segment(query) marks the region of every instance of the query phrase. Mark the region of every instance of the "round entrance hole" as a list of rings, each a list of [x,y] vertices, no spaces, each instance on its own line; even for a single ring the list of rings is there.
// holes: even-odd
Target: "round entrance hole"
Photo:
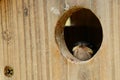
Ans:
[[[57,24],[55,31],[55,35],[56,41],[61,52],[64,57],[69,60],[75,63],[78,63],[82,61],[86,61],[90,59],[96,54],[100,47],[102,42],[103,36],[102,28],[99,20],[93,12],[89,9],[77,7],[74,7],[70,9],[63,14],[58,21]],[[81,61],[78,57],[74,56],[74,50],[73,52],[74,47],[79,46],[77,45],[82,45],[80,44],[85,44],[85,46],[91,50],[92,50],[92,54],[91,54],[90,58],[86,59],[81,59]],[[81,51],[80,49],[79,51]]]

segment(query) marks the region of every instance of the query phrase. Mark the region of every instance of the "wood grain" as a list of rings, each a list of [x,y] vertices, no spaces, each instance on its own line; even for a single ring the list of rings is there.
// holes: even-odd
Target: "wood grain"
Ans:
[[[120,80],[120,75],[119,77],[120,71],[120,30],[120,0],[101,0],[66,0],[0,0],[0,80]],[[79,64],[75,64],[68,61],[61,55],[61,52],[56,43],[55,38],[55,30],[56,24],[61,15],[64,13],[65,4],[69,4],[69,7],[76,6],[80,6],[86,8],[91,9],[99,19],[101,23],[103,30],[103,41],[100,49],[97,53],[92,59],[87,62]],[[9,78],[4,75],[4,68],[5,66],[9,66],[13,67],[14,71],[14,75],[13,76]],[[55,13],[52,9],[56,10],[60,13]]]

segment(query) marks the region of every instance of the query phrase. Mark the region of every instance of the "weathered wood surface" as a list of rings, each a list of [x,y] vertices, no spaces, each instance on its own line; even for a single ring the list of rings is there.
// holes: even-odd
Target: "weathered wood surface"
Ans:
[[[0,80],[120,80],[120,30],[120,0],[0,0]],[[59,18],[64,12],[65,4],[67,4],[71,7],[77,5],[81,6],[82,7],[91,9],[97,16],[99,19],[102,25],[103,31],[103,42],[101,47],[97,54],[89,61],[84,63],[78,64],[74,64],[68,61],[61,55],[60,50],[59,50],[55,40],[55,27],[57,22]],[[14,74],[11,78],[7,78],[4,74],[4,68],[6,65],[11,66],[14,68]],[[56,12],[55,14],[54,10],[58,10],[57,14]]]

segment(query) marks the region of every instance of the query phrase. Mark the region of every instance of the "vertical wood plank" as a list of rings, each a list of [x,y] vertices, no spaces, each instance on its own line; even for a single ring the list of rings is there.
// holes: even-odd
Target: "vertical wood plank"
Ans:
[[[120,28],[119,29],[120,23],[120,1],[118,0],[107,0],[103,1],[99,0],[75,0],[77,1],[71,0],[16,0],[0,0],[0,80],[55,80],[119,80],[120,78],[119,76],[120,72],[120,49],[120,36],[119,32]],[[102,45],[100,49],[94,57],[88,62],[79,64],[75,64],[68,61],[61,55],[61,52],[56,43],[55,38],[55,30],[56,24],[61,15],[63,14],[65,10],[64,9],[66,5],[69,5],[69,7],[76,6],[80,6],[82,7],[91,9],[99,19],[102,25],[103,31],[103,41]],[[12,77],[8,78],[8,77],[4,75],[4,67],[7,66],[7,65],[13,67],[14,71],[14,75]],[[52,10],[56,10],[59,12],[57,13],[56,13]]]

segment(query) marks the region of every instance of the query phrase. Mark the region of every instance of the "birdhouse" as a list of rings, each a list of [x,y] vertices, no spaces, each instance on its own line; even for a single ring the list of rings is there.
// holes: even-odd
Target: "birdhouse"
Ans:
[[[119,65],[120,59],[120,27],[119,29],[120,23],[120,14],[119,7],[120,9],[120,4],[119,0],[102,0],[104,1],[98,0],[0,0],[0,80],[120,80],[120,63]]]

